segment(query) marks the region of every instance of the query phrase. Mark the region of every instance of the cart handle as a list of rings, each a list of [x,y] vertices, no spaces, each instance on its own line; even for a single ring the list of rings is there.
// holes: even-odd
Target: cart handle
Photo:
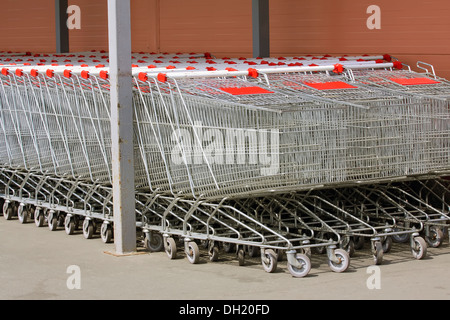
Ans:
[[[436,75],[435,70],[433,65],[420,61],[417,61],[417,64],[416,64],[418,68],[423,70],[427,72],[425,73],[429,73],[429,70],[426,68],[420,65],[425,65],[431,67],[432,73],[435,79],[437,78]]]

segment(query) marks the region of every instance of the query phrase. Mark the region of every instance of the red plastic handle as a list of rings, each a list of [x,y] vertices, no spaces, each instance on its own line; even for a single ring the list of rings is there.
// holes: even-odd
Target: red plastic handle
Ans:
[[[101,78],[105,80],[107,80],[109,76],[107,71],[103,70],[102,71],[101,70],[99,74],[100,78]]]
[[[148,81],[148,77],[146,73],[142,72],[140,74],[139,72],[138,79],[141,81],[146,82]]]
[[[159,73],[157,76],[157,79],[161,82],[165,83],[167,80],[167,75],[163,73]]]
[[[51,78],[54,77],[54,70],[50,69],[47,69],[46,73],[47,77]]]
[[[84,79],[89,79],[90,75],[89,76],[89,71],[84,70],[82,71],[81,72],[81,77]]]
[[[66,69],[63,73],[66,78],[71,78],[72,74],[72,73],[71,71]]]

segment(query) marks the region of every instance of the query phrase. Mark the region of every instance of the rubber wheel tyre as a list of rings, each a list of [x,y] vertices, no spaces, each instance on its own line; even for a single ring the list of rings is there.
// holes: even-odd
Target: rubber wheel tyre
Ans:
[[[312,251],[310,247],[306,247],[308,248],[303,248],[301,249],[301,253],[306,255],[310,260],[312,256]]]
[[[58,216],[55,211],[55,213],[50,213],[47,219],[48,221],[48,226],[50,231],[53,231],[57,230],[58,224]]]
[[[264,255],[267,260],[266,262],[264,258],[260,260],[262,260],[262,264],[264,269],[267,273],[272,273],[276,271],[277,267],[277,255],[274,250],[270,249],[266,249],[264,252]]]
[[[393,234],[392,237],[393,241],[397,243],[404,243],[408,242],[410,238],[410,234],[406,233],[404,234]],[[405,223],[401,222],[397,222],[398,226],[403,227]],[[403,230],[404,229],[394,228],[393,231],[396,232]]]
[[[361,236],[354,236],[353,239],[354,244],[354,248],[355,250],[359,250],[363,249],[365,242],[365,237]]]
[[[427,252],[427,245],[425,241],[422,237],[419,236],[414,238],[414,244],[412,248],[411,248],[414,258],[418,260],[422,259],[426,256]]]
[[[101,238],[104,243],[110,243],[112,239],[113,235],[113,231],[111,225],[108,223],[104,223],[101,225],[100,232]]]
[[[169,258],[171,259],[175,259],[177,255],[177,248],[176,243],[174,239],[170,237],[167,237],[165,240],[164,245],[165,251]]]
[[[440,246],[444,237],[443,231],[439,227],[433,226],[431,227],[430,228],[430,235],[426,237],[425,238],[426,241],[429,247],[436,248]]]
[[[309,274],[309,273],[311,269],[311,261],[306,255],[298,253],[295,256],[295,258],[302,266],[299,268],[292,266],[288,261],[287,267],[289,271],[293,277],[300,278],[304,277]]]
[[[233,243],[229,243],[225,242],[223,244],[223,248],[226,253],[228,253],[232,252],[234,248],[234,244]]]
[[[238,261],[239,266],[244,266],[245,262],[245,250],[241,248],[240,248],[237,253]]]
[[[373,245],[373,256],[375,265],[381,265],[383,260],[383,247],[381,243],[382,242],[376,241]]]
[[[210,261],[217,261],[219,257],[219,250],[218,246],[213,243],[215,242],[210,242],[209,248],[208,249],[208,253]]]
[[[197,264],[199,261],[200,257],[199,248],[196,242],[192,241],[191,241],[187,243],[186,254],[188,261],[192,264]]]
[[[315,252],[318,254],[322,254],[326,253],[326,246],[324,245],[322,246],[320,246],[314,247]]]
[[[86,239],[92,239],[92,238],[94,234],[94,226],[91,220],[87,219],[86,218],[83,222],[83,228],[82,226],[83,232],[83,234]]]
[[[345,271],[348,269],[350,262],[350,258],[349,254],[346,250],[342,249],[336,249],[334,252],[335,256],[337,257],[339,261],[338,263],[334,262],[329,259],[328,264],[331,270],[335,272],[340,273]]]
[[[286,256],[285,251],[283,250],[277,250],[275,251],[277,254],[277,260],[278,262],[283,261],[285,260]]]
[[[66,216],[65,218],[64,225],[65,231],[67,235],[73,235],[75,230],[75,223],[74,218],[70,216]]]
[[[35,225],[38,227],[42,227],[43,226],[45,221],[45,217],[43,213],[39,210],[36,210],[34,214]]]
[[[65,220],[65,216],[61,214],[62,215],[58,215],[58,227],[64,227]]]
[[[147,249],[151,252],[159,252],[163,250],[164,248],[164,241],[163,237],[160,233],[154,232],[150,232],[152,233],[147,236],[146,237],[146,245]]]
[[[392,247],[393,241],[392,237],[390,236],[386,236],[385,240],[382,243],[382,248],[384,253],[389,253]]]
[[[20,222],[20,223],[24,224],[28,222],[28,218],[29,214],[28,209],[24,206],[20,205],[17,212],[18,214],[18,218]]]
[[[253,258],[251,257],[256,257],[260,252],[259,253],[260,248],[255,246],[247,246],[247,252],[249,256],[249,257]]]
[[[12,207],[13,206],[7,206],[6,211],[4,208],[4,216],[6,220],[11,220],[13,216],[14,211]]]
[[[353,240],[351,238],[346,245],[345,245],[343,249],[348,253],[349,257],[352,257],[354,255],[355,251],[355,245]]]

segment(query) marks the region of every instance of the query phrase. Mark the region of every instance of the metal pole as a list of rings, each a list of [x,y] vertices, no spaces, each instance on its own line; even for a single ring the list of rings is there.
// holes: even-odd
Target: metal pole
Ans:
[[[130,0],[108,0],[109,55],[110,63],[111,123],[112,149],[113,195],[114,223],[114,240],[117,254],[124,254],[136,251],[136,228],[135,205],[134,166],[133,121],[132,94],[131,44]]]
[[[68,6],[68,0],[55,0],[55,11],[56,33],[56,53],[65,53],[69,52],[69,31],[67,25],[68,16],[67,12]]]
[[[253,57],[270,57],[270,41],[269,18],[269,0],[252,0],[252,18],[253,40]]]

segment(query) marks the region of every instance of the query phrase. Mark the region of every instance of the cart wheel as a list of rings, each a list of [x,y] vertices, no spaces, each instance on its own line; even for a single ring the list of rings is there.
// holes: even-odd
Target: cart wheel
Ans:
[[[376,241],[373,244],[373,256],[375,265],[381,265],[383,260],[383,247],[381,243],[382,242]]]
[[[3,200],[2,211],[2,212],[5,218],[6,220],[6,218],[5,214],[7,209],[9,205],[9,203],[4,201]]]
[[[18,218],[20,222],[20,223],[24,224],[28,222],[28,217],[29,213],[27,207],[23,205],[19,205],[17,213],[18,213]]]
[[[354,255],[355,249],[355,245],[353,240],[351,239],[350,239],[347,244],[342,248],[348,253],[349,257],[352,257]]]
[[[301,253],[306,255],[310,260],[312,256],[312,252],[310,247],[306,247],[308,248],[303,248],[301,249]]]
[[[354,236],[353,238],[354,248],[355,250],[359,250],[363,249],[365,242],[365,237],[361,236]]]
[[[113,230],[110,223],[102,223],[100,230],[100,232],[101,238],[104,243],[110,243],[112,240],[113,234]]]
[[[410,235],[408,234],[400,234],[398,235],[392,235],[393,241],[395,241],[397,243],[405,243],[409,241]]]
[[[12,205],[8,205],[8,203],[5,203],[3,209],[4,216],[6,220],[11,220],[13,216],[13,212],[14,212]]]
[[[252,258],[252,257],[256,257],[260,252],[260,248],[255,246],[246,246],[248,255]]]
[[[80,226],[80,217],[76,215],[72,218],[74,218],[74,224],[75,230],[78,230]]]
[[[228,253],[232,252],[234,248],[234,244],[233,243],[229,243],[225,242],[221,245],[223,245],[223,248],[226,253]]]
[[[175,259],[177,254],[177,249],[175,240],[171,237],[167,237],[164,242],[164,246],[166,254],[167,254],[170,259]]]
[[[50,231],[54,231],[57,230],[58,224],[58,216],[56,212],[50,212],[47,218],[48,224],[48,228],[49,226]]]
[[[164,241],[163,236],[159,233],[155,232],[151,232],[150,234],[149,232],[147,237],[146,235],[146,246],[150,252],[159,252],[163,250],[164,248]]]
[[[42,213],[40,209],[36,209],[35,213],[34,214],[34,218],[35,224],[37,227],[41,227],[43,226],[45,221],[45,217],[43,213]]]
[[[196,242],[192,241],[191,241],[187,243],[186,251],[186,255],[188,260],[191,264],[197,264],[199,261],[200,256],[199,249],[199,248]]]
[[[239,266],[244,266],[245,262],[245,252],[243,248],[240,248],[237,253],[238,260]]]
[[[209,244],[208,252],[210,261],[217,261],[219,256],[219,250],[218,246],[213,242],[215,241],[210,241]]]
[[[284,260],[286,256],[286,254],[284,250],[277,249],[276,251],[277,255],[277,261],[279,262]]]
[[[61,215],[58,215],[58,227],[64,227],[65,220],[65,216],[63,214],[59,214]]]
[[[326,247],[324,246],[316,246],[318,247],[313,247],[315,252],[315,253],[320,254],[324,254],[326,251]],[[324,239],[326,235],[325,234],[324,232],[319,232],[317,235],[318,239]],[[321,242],[319,241],[314,242],[317,244]]]
[[[350,259],[349,255],[347,251],[342,249],[335,249],[334,254],[339,261],[338,262],[334,262],[329,259],[328,264],[332,271],[339,273],[346,271],[348,268],[350,263]]]
[[[35,210],[36,210],[34,206],[29,206],[28,209],[29,217],[31,220],[35,220],[34,219]]]
[[[315,252],[319,254],[323,254],[326,253],[326,249],[325,244],[324,246],[320,246],[314,247]]]
[[[302,267],[297,267],[293,266],[288,262],[287,266],[289,271],[293,277],[300,278],[304,277],[310,272],[311,266],[311,261],[306,255],[298,253],[295,256],[295,258],[301,266]]]
[[[444,237],[444,234],[441,228],[435,226],[431,226],[429,230],[430,231],[430,235],[425,237],[425,239],[429,247],[436,248],[440,246]]]
[[[406,233],[407,234],[394,234],[391,236],[394,242],[399,243],[404,243],[408,242],[410,238],[410,234]],[[404,223],[403,222],[399,222],[396,224],[400,227],[404,227]],[[395,232],[401,231],[403,229],[395,228],[392,230]]]
[[[274,273],[277,268],[277,255],[274,250],[270,249],[266,249],[265,251],[264,249],[264,257],[262,257],[262,263],[264,270],[268,273]]]
[[[384,253],[387,253],[391,251],[393,241],[391,236],[386,236],[385,240],[382,243],[382,248]]]
[[[201,240],[200,243],[202,248],[204,249],[208,249],[209,245],[209,241],[207,240]]]
[[[65,231],[67,235],[73,235],[75,230],[75,222],[73,217],[68,215],[65,218],[64,225]]]
[[[414,243],[411,248],[412,249],[412,253],[415,259],[419,260],[424,258],[426,256],[427,250],[427,245],[425,241],[422,237],[418,236],[413,238],[414,242]]]
[[[84,219],[82,228],[83,230],[83,234],[86,239],[92,239],[92,238],[94,234],[94,226],[91,220],[87,219]]]

